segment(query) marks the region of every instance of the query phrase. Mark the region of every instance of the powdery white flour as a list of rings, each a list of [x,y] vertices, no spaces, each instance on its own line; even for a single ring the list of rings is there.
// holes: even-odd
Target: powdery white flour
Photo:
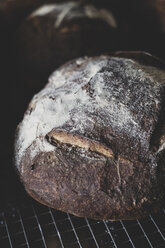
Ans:
[[[92,5],[86,5],[80,6],[82,5],[78,2],[66,2],[68,3],[51,4],[47,4],[40,7],[32,13],[28,18],[32,18],[38,16],[42,16],[50,14],[54,15],[55,20],[56,19],[55,23],[55,27],[57,28],[62,24],[65,19],[68,20],[75,18],[87,17],[93,19],[97,19],[95,18],[101,19],[107,23],[110,27],[115,28],[117,27],[117,23],[113,15],[110,10],[102,9],[97,9]]]

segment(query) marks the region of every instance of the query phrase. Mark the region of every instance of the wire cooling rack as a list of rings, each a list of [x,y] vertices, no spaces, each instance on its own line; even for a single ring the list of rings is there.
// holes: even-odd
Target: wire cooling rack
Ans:
[[[134,247],[137,248],[154,248],[165,247],[165,211],[164,209],[157,214],[148,216],[147,218],[134,221],[97,221],[85,218],[79,218],[69,214],[58,211],[42,205],[28,197],[22,201],[12,204],[8,204],[0,210],[0,247],[3,248],[68,248],[130,248]]]

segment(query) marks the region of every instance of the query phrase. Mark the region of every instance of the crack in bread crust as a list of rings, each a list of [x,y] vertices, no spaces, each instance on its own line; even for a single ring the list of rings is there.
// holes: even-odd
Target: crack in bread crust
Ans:
[[[54,129],[53,130],[49,132],[46,136],[47,141],[51,144],[54,145],[58,143],[61,143],[73,146],[78,146],[76,147],[84,148],[93,152],[99,153],[100,154],[104,156],[115,160],[118,162],[120,162],[130,164],[131,162],[131,161],[119,155],[115,156],[117,155],[108,147],[100,143],[99,142],[86,137],[83,137],[80,135],[72,133],[70,133],[64,130]]]
[[[85,137],[83,137],[79,135],[71,133],[66,132],[68,131],[54,129],[46,135],[46,137],[49,143],[54,144],[57,142],[63,143],[71,145],[76,146],[83,148],[88,149],[94,152],[97,152],[107,157],[114,158],[114,154],[112,150],[109,148],[103,145],[98,142]]]
[[[51,144],[54,145],[57,143],[61,143],[79,147],[87,149],[93,152],[95,152],[107,157],[111,158],[115,160],[123,162],[130,163],[130,161],[126,159],[119,155],[116,159],[116,157],[114,153],[111,149],[104,145],[94,140],[92,140],[86,137],[83,137],[79,135],[65,131],[66,130],[53,129],[53,130],[49,132],[46,136],[47,141]]]

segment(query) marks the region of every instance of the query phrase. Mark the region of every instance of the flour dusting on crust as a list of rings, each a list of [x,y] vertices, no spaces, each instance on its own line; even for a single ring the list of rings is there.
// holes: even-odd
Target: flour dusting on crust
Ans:
[[[45,88],[40,92],[34,96],[32,100],[21,124],[19,125],[16,143],[16,161],[18,169],[22,158],[25,154],[27,149],[29,149],[31,159],[41,152],[53,151],[57,148],[46,141],[45,137],[52,129],[56,128],[65,129],[66,125],[70,125],[70,132],[77,132],[81,135],[85,135],[87,131],[95,129],[95,121],[99,121],[103,129],[109,126],[118,132],[139,140],[146,147],[149,142],[150,136],[158,119],[156,107],[160,104],[160,86],[162,82],[156,83],[153,77],[147,74],[147,66],[142,66],[133,60],[106,56],[91,58],[81,58],[67,64],[58,69],[50,76],[49,81]],[[145,126],[144,117],[149,116],[149,126]]]
[[[39,8],[33,12],[32,13],[29,17],[30,19],[37,16],[42,16],[50,14],[54,15],[55,20],[56,19],[55,23],[55,27],[57,28],[62,24],[65,19],[68,20],[75,18],[87,17],[92,19],[96,19],[96,18],[104,20],[110,27],[115,28],[117,27],[117,23],[111,11],[104,9],[97,9],[92,5],[82,5],[78,2],[66,2],[68,3],[50,4],[44,5]]]
[[[50,4],[48,5],[44,5],[38,8],[37,10],[33,11],[31,15],[30,14],[30,18],[37,16],[42,16],[46,15],[50,13],[54,10],[56,9],[56,4]]]
[[[59,127],[63,125],[69,120],[71,112],[76,106],[82,107],[89,103],[89,97],[86,93],[81,87],[88,82],[102,67],[104,63],[104,59],[100,59],[100,61],[92,63],[93,62],[89,62],[88,66],[84,67],[84,70],[80,69],[73,71],[75,65],[69,66],[67,68],[63,67],[55,72],[50,78],[49,82],[45,88],[38,94],[33,98],[30,107],[30,109],[32,105],[33,110],[29,112],[29,111],[26,112],[23,120],[19,127],[18,139],[16,144],[17,162],[18,167],[22,156],[26,150],[37,138],[39,143],[36,144],[37,150],[42,151],[49,151],[54,150],[54,147],[52,146],[44,140],[44,146],[40,141],[40,137],[43,137],[55,127]],[[32,148],[32,154],[34,154],[34,150]]]

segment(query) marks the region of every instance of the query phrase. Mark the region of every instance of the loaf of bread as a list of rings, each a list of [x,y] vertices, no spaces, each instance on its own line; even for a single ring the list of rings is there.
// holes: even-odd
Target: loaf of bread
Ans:
[[[123,44],[119,40],[116,20],[112,13],[107,9],[102,8],[100,9],[93,5],[87,4],[81,4],[79,0],[75,2],[69,2],[44,5],[37,9],[24,21],[19,29],[17,36],[17,41],[18,53],[22,67],[25,68],[28,73],[34,75],[36,78],[41,77],[41,78],[46,77],[54,70],[69,60],[82,56],[94,56],[114,51],[116,48],[121,49],[119,44]]]
[[[148,54],[130,53],[119,53],[115,56],[83,57],[67,63],[54,72],[50,77],[47,86],[40,92],[34,96],[24,116],[23,120],[19,125],[16,133],[15,152],[15,161],[18,172],[27,192],[35,199],[42,203],[57,209],[71,213],[79,216],[100,219],[114,220],[139,218],[158,210],[163,206],[165,185],[165,104],[165,68],[162,62]]]

